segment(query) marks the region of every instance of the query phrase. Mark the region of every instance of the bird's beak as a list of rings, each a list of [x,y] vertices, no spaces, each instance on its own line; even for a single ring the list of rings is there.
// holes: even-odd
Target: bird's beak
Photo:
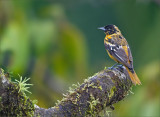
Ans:
[[[103,27],[102,27],[97,28],[104,31],[107,30]]]

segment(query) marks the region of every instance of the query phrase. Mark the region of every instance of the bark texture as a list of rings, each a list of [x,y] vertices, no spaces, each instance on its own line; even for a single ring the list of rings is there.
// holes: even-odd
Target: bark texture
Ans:
[[[2,69],[0,71],[0,116],[15,116],[19,115],[24,116],[30,116],[53,117],[69,117],[76,116],[80,117],[89,116],[94,116],[99,115],[99,113],[103,111],[106,107],[111,106],[113,109],[112,104],[116,103],[123,99],[127,94],[132,85],[132,83],[130,79],[126,69],[122,66],[119,66],[111,70],[107,69],[103,70],[99,72],[85,80],[84,79],[84,83],[80,85],[76,85],[76,88],[72,89],[66,94],[62,100],[53,107],[48,109],[44,109],[34,105],[30,99],[25,97],[20,91],[18,94],[18,89],[16,85],[9,81]],[[17,111],[13,111],[14,108]],[[15,93],[10,93],[13,92]]]

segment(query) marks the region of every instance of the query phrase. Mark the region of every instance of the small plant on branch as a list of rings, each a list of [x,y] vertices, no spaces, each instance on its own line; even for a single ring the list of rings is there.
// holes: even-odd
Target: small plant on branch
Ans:
[[[31,87],[28,87],[34,85],[32,84],[25,83],[29,80],[31,79],[26,77],[23,79],[22,76],[19,75],[20,80],[15,79],[15,82],[19,88],[18,94],[20,92],[22,92],[25,96],[25,92],[27,92],[31,94],[30,90],[29,92],[28,89]]]

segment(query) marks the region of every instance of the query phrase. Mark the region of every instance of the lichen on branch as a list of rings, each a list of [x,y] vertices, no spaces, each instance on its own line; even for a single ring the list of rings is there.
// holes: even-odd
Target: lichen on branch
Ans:
[[[111,108],[113,108],[113,104],[118,102],[124,98],[126,96],[132,85],[132,83],[129,77],[127,70],[123,66],[119,66],[111,70],[109,69],[105,69],[95,74],[95,75],[84,80],[84,83],[75,85],[73,85],[77,87],[75,88],[70,88],[70,89],[67,94],[65,94],[62,100],[57,103],[54,107],[48,109],[44,109],[37,106],[35,106],[34,115],[35,116],[48,116],[46,117],[55,116],[59,117],[63,116],[67,117],[74,116],[93,116],[97,115],[101,112],[107,108],[105,107],[111,106]],[[3,98],[0,92],[0,95],[1,99],[0,104],[2,104],[4,96]],[[2,73],[0,73],[0,81],[3,85],[2,80]],[[2,87],[0,84],[0,88],[5,88],[3,87]],[[10,85],[12,83],[8,81]],[[18,88],[16,91],[18,92]],[[28,103],[32,103],[31,101]],[[14,99],[17,100],[17,98]]]

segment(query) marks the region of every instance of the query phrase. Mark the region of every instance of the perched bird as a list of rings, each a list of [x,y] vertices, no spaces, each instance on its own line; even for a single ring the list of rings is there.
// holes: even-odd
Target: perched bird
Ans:
[[[134,70],[133,63],[133,59],[130,48],[126,40],[121,33],[121,31],[114,25],[108,25],[106,26],[98,28],[102,30],[103,30],[106,35],[104,41],[105,49],[106,49],[108,54],[110,57],[111,58],[115,61],[125,66],[127,70],[133,84],[136,85],[136,84],[140,85],[141,83],[139,79]],[[112,69],[114,66],[116,65],[112,66]]]

